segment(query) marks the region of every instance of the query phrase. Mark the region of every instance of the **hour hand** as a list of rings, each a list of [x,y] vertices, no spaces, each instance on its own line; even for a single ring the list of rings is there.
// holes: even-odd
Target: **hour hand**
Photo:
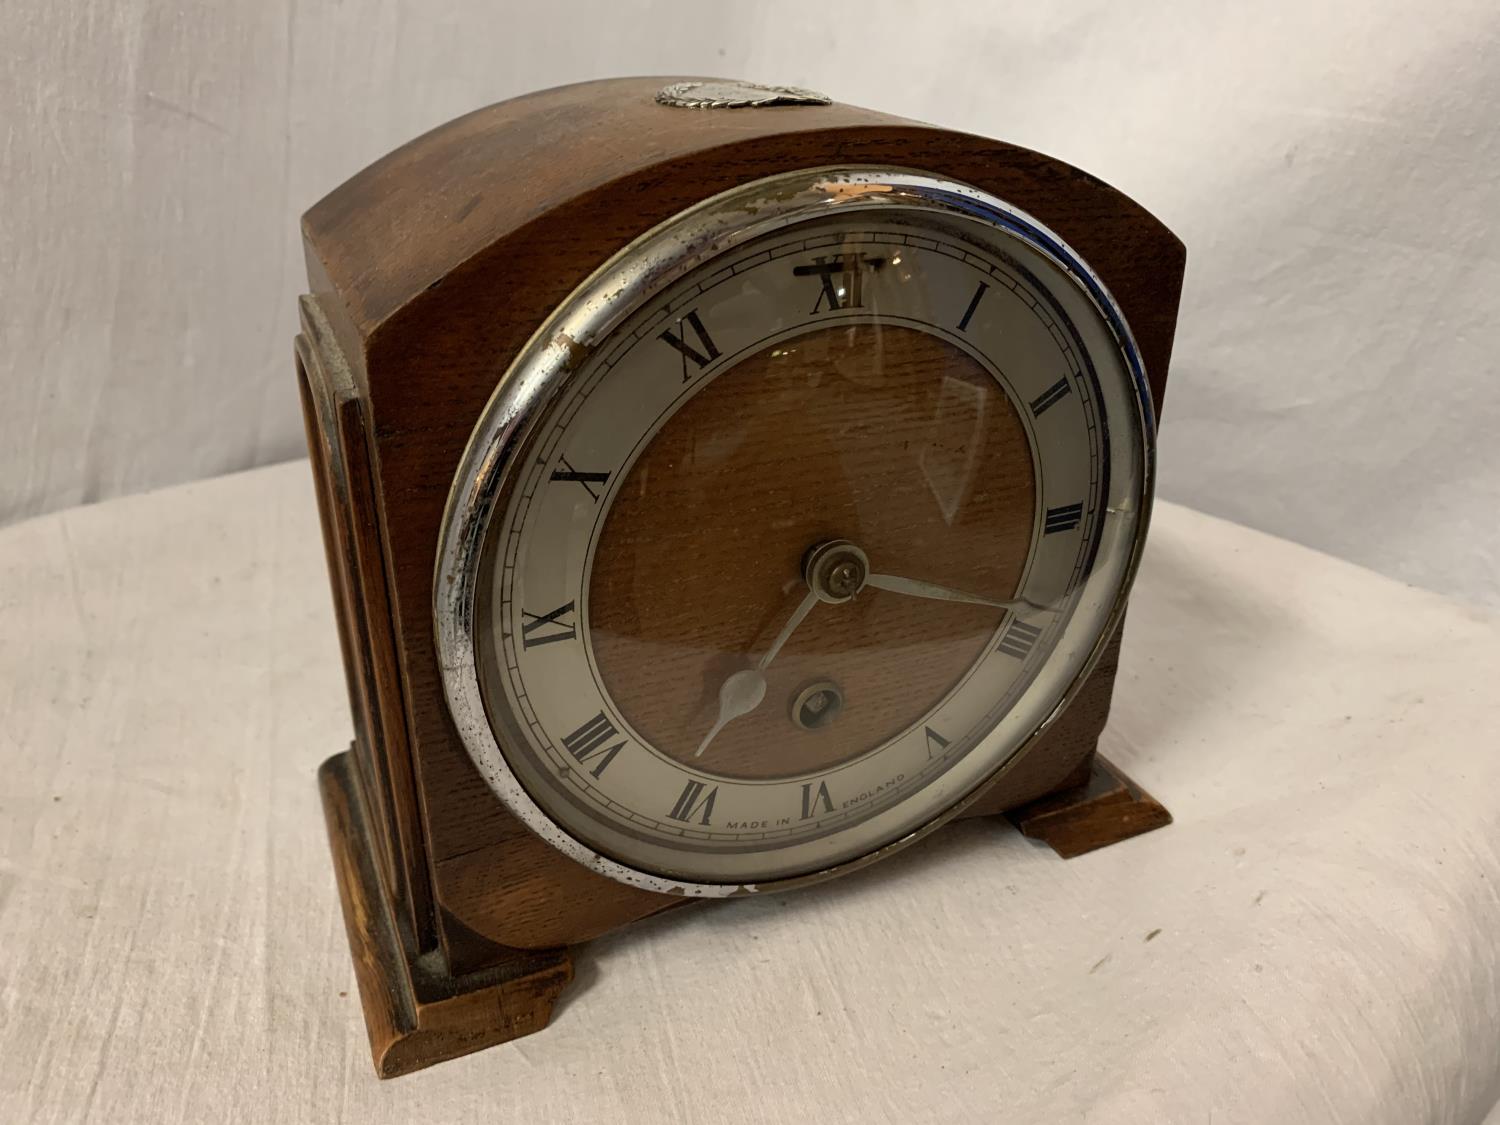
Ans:
[[[717,719],[705,736],[694,753],[695,757],[701,756],[713,739],[729,722],[756,709],[764,698],[766,691],[766,679],[763,671],[758,667],[738,671],[730,675],[723,683],[720,690],[720,709]]]
[[[721,685],[719,696],[720,706],[718,717],[695,751],[694,757],[700,757],[715,737],[729,722],[756,709],[763,700],[766,692],[766,678],[764,672],[797,627],[806,617],[818,600],[815,594],[809,591],[785,624],[779,634],[754,666],[731,674]]]
[[[883,574],[870,574],[866,579],[867,586],[905,595],[935,600],[981,605],[1015,611],[1032,603],[1023,599],[1012,601],[1001,601],[919,580]]]

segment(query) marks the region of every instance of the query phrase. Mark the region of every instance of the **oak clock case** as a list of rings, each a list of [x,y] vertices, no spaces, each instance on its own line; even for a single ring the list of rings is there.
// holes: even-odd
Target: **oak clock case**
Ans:
[[[341,896],[377,1072],[389,1076],[542,1028],[571,972],[570,946],[673,904],[812,884],[878,859],[959,815],[1004,814],[1066,856],[1166,823],[1166,812],[1095,753],[1113,684],[1124,605],[1149,516],[1154,436],[1181,277],[1181,243],[1126,197],[1048,157],[772,88],[619,79],[545,92],[465,116],[391,153],[314,207],[304,219],[310,282],[297,358],[357,737],[320,775]],[[535,171],[516,191],[514,167]]]

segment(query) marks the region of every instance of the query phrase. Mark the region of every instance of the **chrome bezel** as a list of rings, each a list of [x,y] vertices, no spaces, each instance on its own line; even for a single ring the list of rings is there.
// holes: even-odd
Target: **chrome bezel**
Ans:
[[[538,329],[500,378],[463,453],[444,512],[434,583],[434,631],[442,683],[456,731],[487,785],[515,816],[556,849],[594,872],[649,891],[697,897],[724,897],[805,885],[861,867],[912,843],[954,817],[1015,763],[1066,707],[1092,671],[1117,628],[1138,566],[1150,515],[1155,477],[1154,415],[1143,363],[1121,310],[1098,277],[1060,237],[1032,217],[979,188],[912,169],[889,167],[822,168],[790,172],[749,183],[708,199],[639,236],[581,283]],[[1087,297],[1109,328],[1134,384],[1142,456],[1141,511],[1117,595],[1093,649],[1043,722],[961,798],[921,826],[866,853],[821,870],[760,883],[697,883],[634,868],[600,853],[571,834],[536,803],[509,766],[486,713],[480,681],[475,612],[487,532],[532,424],[544,417],[554,395],[608,337],[654,294],[710,259],[751,240],[801,222],[859,209],[931,212],[993,224],[1052,261]]]

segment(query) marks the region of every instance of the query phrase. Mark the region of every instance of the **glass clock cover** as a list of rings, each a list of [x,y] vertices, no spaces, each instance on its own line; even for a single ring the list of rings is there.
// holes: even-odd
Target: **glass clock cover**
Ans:
[[[507,371],[474,435],[453,488],[439,563],[436,629],[449,705],[469,753],[501,800],[552,844],[604,874],[656,890],[713,896],[830,873],[910,838],[960,808],[1051,719],[1097,658],[1123,606],[1150,508],[1153,427],[1142,367],[1119,309],[1077,256],[1037,222],[973,188],[906,170],[819,170],[764,180],[707,201],[637,240],[575,291]]]

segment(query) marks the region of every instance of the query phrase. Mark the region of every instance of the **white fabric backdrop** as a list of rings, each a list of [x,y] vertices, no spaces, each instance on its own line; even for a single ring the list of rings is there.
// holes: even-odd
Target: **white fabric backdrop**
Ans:
[[[63,513],[0,532],[0,1089],[3,1125],[431,1125],[673,1123],[680,1125],[1477,1125],[1500,1097],[1500,765],[1492,734],[1500,724],[1500,620],[1303,549],[1170,504],[1160,507],[1135,591],[1105,752],[1174,812],[1173,826],[1066,862],[994,819],[953,827],[872,869],[805,893],[737,899],[665,914],[582,947],[576,981],[546,1031],[385,1084],[374,1079],[312,776],[319,760],[347,742],[349,720],[308,468],[293,463]]]
[[[537,87],[620,73],[715,73],[811,85],[844,100],[1016,141],[1069,160],[1115,184],[1159,214],[1189,244],[1189,275],[1163,446],[1163,494],[1464,598],[1500,605],[1500,453],[1491,437],[1500,424],[1500,230],[1492,221],[1500,208],[1500,7],[1491,0],[1277,0],[1234,6],[1175,0],[1127,4],[913,3],[865,0],[856,6],[758,0],[733,4],[556,0],[535,4],[225,0],[186,7],[144,0],[6,0],[0,21],[0,513],[0,523],[57,507],[298,455],[303,444],[289,365],[295,294],[304,286],[296,215],[325,191],[388,148],[461,112]]]

